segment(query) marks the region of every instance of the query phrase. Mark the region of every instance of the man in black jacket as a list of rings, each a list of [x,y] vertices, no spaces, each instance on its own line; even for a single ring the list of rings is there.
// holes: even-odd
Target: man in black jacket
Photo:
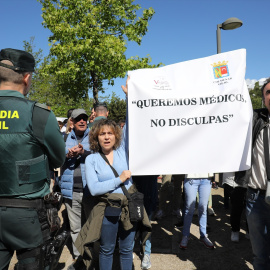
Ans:
[[[248,185],[247,198],[247,219],[248,221],[250,238],[254,255],[254,260],[253,265],[255,270],[270,269],[270,205],[265,200],[267,185],[270,185],[267,179],[270,177],[270,172],[267,174],[267,168],[268,166],[270,171],[269,154],[269,135],[270,133],[269,128],[270,106],[270,79],[269,77],[261,88],[262,96],[266,108],[259,109],[254,111],[253,120],[252,156],[252,160],[251,169],[245,172],[240,172],[236,174],[236,182],[242,185],[245,181]]]

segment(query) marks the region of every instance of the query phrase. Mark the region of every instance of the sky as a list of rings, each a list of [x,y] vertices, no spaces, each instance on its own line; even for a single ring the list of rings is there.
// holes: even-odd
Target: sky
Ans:
[[[247,58],[246,79],[252,80],[258,80],[262,78],[266,78],[270,76],[270,70],[267,62],[270,58],[269,12],[270,8],[270,0],[225,0],[221,1],[207,0],[135,0],[135,3],[140,4],[144,8],[154,7],[155,13],[149,24],[148,31],[143,38],[140,47],[135,43],[128,43],[128,48],[126,52],[127,57],[134,56],[145,57],[147,54],[151,56],[153,64],[163,63],[165,65],[201,58],[217,54],[216,35],[217,24],[220,24],[230,17],[236,17],[243,21],[243,26],[237,29],[231,30],[221,30],[221,51],[226,52],[243,48],[247,49]],[[35,37],[35,41],[36,49],[42,48],[44,56],[48,55],[49,51],[48,38],[51,34],[50,31],[42,26],[42,15],[41,4],[35,0],[0,0],[0,8],[1,12],[0,21],[1,28],[0,49],[7,48],[23,49],[23,40],[29,41],[31,37]],[[108,87],[105,82],[104,86],[106,90],[105,95],[109,96],[113,90],[120,98],[125,98],[120,85],[125,83],[125,79],[116,79],[114,87]]]

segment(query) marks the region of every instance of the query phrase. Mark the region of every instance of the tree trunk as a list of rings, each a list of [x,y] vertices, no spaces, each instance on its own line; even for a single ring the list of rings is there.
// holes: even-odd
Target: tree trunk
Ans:
[[[97,104],[98,103],[98,99],[99,85],[98,78],[94,72],[91,72],[91,75],[93,83],[93,94],[94,104]]]

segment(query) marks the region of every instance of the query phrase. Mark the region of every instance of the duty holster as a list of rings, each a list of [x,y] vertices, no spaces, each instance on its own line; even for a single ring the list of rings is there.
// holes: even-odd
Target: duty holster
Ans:
[[[51,192],[44,197],[44,203],[46,210],[46,216],[49,226],[51,234],[51,238],[47,241],[45,243],[41,248],[41,253],[43,257],[43,261],[45,261],[45,265],[49,265],[49,269],[52,270],[56,268],[63,249],[70,235],[70,233],[64,230],[60,233],[58,233],[62,230],[59,231],[61,225],[61,221],[58,215],[58,211],[60,210],[63,200],[63,195],[59,192]]]
[[[49,241],[48,241],[41,247],[43,259],[46,263],[46,265],[49,265],[49,270],[53,270],[56,269],[63,249],[70,235],[70,233],[66,231],[63,231],[57,235],[52,239]]]
[[[47,220],[49,224],[51,233],[56,232],[60,229],[61,223],[61,221],[58,215],[58,210],[59,212],[63,199],[63,197],[61,193],[57,192],[51,192],[44,197],[44,202],[47,214]]]
[[[36,258],[32,263],[22,264],[18,262],[15,266],[14,270],[42,270],[49,265],[49,270],[53,270],[56,269],[63,249],[71,233],[64,231],[63,232],[54,237],[49,240],[44,244],[38,247],[31,250],[26,249],[24,250],[17,251],[17,256],[19,260],[23,260],[31,258]]]
[[[58,215],[58,211],[60,210],[63,200],[63,195],[59,192],[51,192],[44,197],[44,202],[46,210],[46,217],[49,224],[51,235],[50,240],[45,242],[45,243],[41,248],[43,259],[46,265],[49,265],[49,269],[52,270],[56,268],[61,255],[63,249],[70,235],[70,233],[64,230],[60,233],[58,233],[62,230],[59,231],[61,225],[61,221]]]

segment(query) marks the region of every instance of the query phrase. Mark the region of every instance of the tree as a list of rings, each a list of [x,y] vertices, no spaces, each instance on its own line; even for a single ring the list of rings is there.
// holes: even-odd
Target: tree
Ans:
[[[34,56],[36,62],[35,73],[33,73],[32,80],[31,88],[27,97],[28,99],[36,101],[40,103],[45,104],[51,107],[56,116],[66,117],[68,109],[73,108],[84,108],[89,114],[91,108],[93,105],[93,100],[88,97],[82,97],[73,99],[64,93],[58,90],[57,85],[57,77],[51,74],[44,76],[44,74],[40,72],[48,63],[48,58],[43,58],[43,53],[41,49],[36,52],[34,42],[34,37],[30,37],[30,41],[23,41],[25,50],[30,53]]]
[[[35,68],[38,69],[40,64],[42,63],[43,57],[43,53],[42,49],[40,49],[37,51],[35,51],[36,45],[35,47],[34,41],[35,37],[33,36],[31,36],[29,41],[23,41],[24,46],[24,50],[32,54],[35,60]],[[35,72],[34,75],[32,76],[35,76]]]
[[[249,92],[253,108],[253,109],[257,109],[262,108],[262,98],[261,89],[259,85],[259,82],[256,82],[252,91],[251,89],[250,92]]]
[[[112,96],[108,103],[109,117],[109,118],[113,120],[117,123],[120,120],[125,120],[126,116],[126,101],[117,96],[116,95],[113,91]]]
[[[89,89],[93,90],[94,102],[98,102],[98,91],[104,92],[103,83],[106,79],[109,85],[113,85],[115,78],[120,77],[124,78],[127,71],[142,68],[156,67],[160,65],[150,65],[151,60],[149,56],[143,58],[135,57],[127,58],[125,54],[127,47],[127,41],[134,41],[140,45],[142,38],[147,32],[148,23],[155,11],[151,8],[143,10],[141,17],[137,16],[138,11],[141,9],[140,5],[133,5],[134,0],[37,0],[43,5],[43,25],[53,33],[49,38],[49,42],[51,42],[50,55],[51,57],[49,65],[43,67],[41,72],[46,75],[52,73],[57,75],[57,85],[62,92],[66,92],[70,98],[87,96]]]

